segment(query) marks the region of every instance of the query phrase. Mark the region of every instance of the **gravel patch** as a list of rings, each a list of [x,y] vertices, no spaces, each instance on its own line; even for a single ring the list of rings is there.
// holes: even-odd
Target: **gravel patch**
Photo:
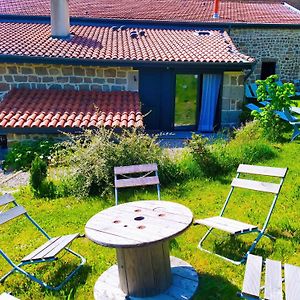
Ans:
[[[29,174],[30,173],[21,171],[17,172],[10,172],[4,173],[2,169],[0,172],[0,188],[17,188],[20,186],[24,186],[28,184],[29,182]]]

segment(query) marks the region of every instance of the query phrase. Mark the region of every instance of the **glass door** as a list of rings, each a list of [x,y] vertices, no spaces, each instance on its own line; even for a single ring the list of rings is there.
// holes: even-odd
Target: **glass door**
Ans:
[[[199,84],[198,75],[192,74],[176,74],[176,83],[175,106],[174,125],[175,129],[180,130],[192,130],[196,128],[197,121],[198,99],[198,92]]]

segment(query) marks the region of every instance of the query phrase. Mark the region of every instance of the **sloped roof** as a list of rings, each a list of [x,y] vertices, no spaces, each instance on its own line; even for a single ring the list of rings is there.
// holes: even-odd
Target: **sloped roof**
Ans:
[[[76,0],[69,0],[70,10],[71,16],[76,17],[108,19],[167,21],[176,22],[180,21],[187,22],[201,22],[216,23],[214,22],[230,23],[289,24],[300,24],[300,13],[297,12],[284,5],[282,0],[220,0],[220,19],[212,19],[214,0],[145,0]],[[29,15],[48,16],[50,12],[50,0],[6,0],[0,2],[0,14],[17,15]],[[291,4],[295,3],[299,0],[291,0]]]
[[[28,57],[32,59],[44,58],[59,58],[65,60],[75,59],[101,61],[110,60],[134,62],[181,62],[204,63],[241,63],[249,64],[253,63],[254,59],[239,52],[226,32],[218,31],[173,30],[163,29],[104,27],[85,26],[77,25],[71,26],[71,31],[72,35],[70,39],[59,39],[51,37],[51,29],[49,24],[19,23],[0,23],[0,57]]]
[[[137,92],[129,92],[125,91],[109,92],[87,91],[63,90],[29,89],[14,89],[8,93],[0,104],[0,128],[4,129],[31,128],[53,128],[58,129],[108,127],[118,127],[125,128],[134,127],[136,128],[143,127],[143,119],[141,111],[139,96]]]

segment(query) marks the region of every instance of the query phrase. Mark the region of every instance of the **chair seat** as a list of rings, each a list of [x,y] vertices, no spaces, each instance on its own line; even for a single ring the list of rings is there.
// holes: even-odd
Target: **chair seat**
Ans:
[[[62,236],[52,238],[28,255],[22,259],[22,262],[40,260],[53,258],[70,243],[76,238],[79,236],[79,233],[75,233],[77,234],[74,234]]]
[[[197,220],[193,223],[196,224],[200,224],[217,229],[228,232],[232,234],[239,234],[247,232],[256,231],[258,230],[258,227],[245,223],[227,218],[218,216]]]
[[[281,262],[267,259],[265,263],[265,275],[263,276],[262,270],[264,265],[263,264],[262,257],[250,254],[248,257],[241,296],[244,298],[254,298],[259,299],[262,290],[260,286],[264,281],[264,299],[279,300],[285,299],[288,300],[299,300],[300,290],[300,267],[287,264],[284,265],[284,272],[285,284],[283,287],[282,280],[283,275],[282,272],[282,267]],[[266,277],[263,282],[262,277]],[[282,290],[285,286],[285,291]]]

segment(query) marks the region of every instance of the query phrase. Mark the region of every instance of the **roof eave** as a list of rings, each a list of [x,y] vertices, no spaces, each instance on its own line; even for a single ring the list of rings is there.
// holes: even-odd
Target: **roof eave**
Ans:
[[[142,67],[185,67],[202,67],[200,68],[212,67],[216,70],[232,70],[251,69],[252,65],[255,64],[255,61],[251,62],[201,62],[179,61],[159,61],[131,60],[109,59],[80,59],[70,58],[42,57],[26,56],[4,55],[0,55],[0,63],[31,63],[54,64],[73,65],[96,66],[124,66],[137,68]]]
[[[86,25],[101,25],[105,24],[108,26],[111,24],[119,24],[123,25],[128,24],[138,26],[142,25],[145,26],[150,26],[183,27],[189,27],[193,28],[197,27],[220,28],[236,27],[241,28],[252,28],[250,27],[259,28],[300,28],[300,23],[257,23],[235,22],[230,21],[228,22],[215,22],[205,21],[199,22],[172,20],[149,20],[137,19],[133,20],[104,18],[97,18],[75,17],[70,17],[71,24]],[[50,23],[50,16],[36,16],[18,15],[14,15],[0,14],[0,22],[12,22],[16,21],[29,22]]]
[[[70,133],[73,134],[79,134],[85,131],[86,130],[96,130],[100,128],[95,127],[85,128],[87,127],[82,128],[78,127],[28,127],[0,127],[0,135],[15,134],[57,134],[62,135]],[[119,132],[123,130],[129,130],[133,128],[131,127],[124,127],[126,128],[118,127],[112,127],[114,128],[108,127],[110,128],[116,132]],[[136,130],[143,130],[143,127],[135,127]]]

